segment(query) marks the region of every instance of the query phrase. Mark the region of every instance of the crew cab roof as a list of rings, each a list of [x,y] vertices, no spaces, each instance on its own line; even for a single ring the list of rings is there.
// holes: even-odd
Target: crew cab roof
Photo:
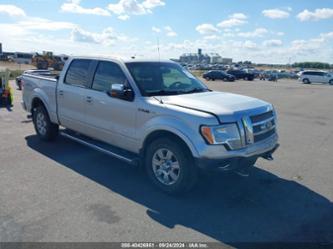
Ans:
[[[177,63],[173,61],[165,59],[158,59],[140,58],[132,58],[114,57],[102,57],[84,56],[74,56],[70,57],[71,60],[76,59],[81,59],[100,60],[105,60],[116,61],[124,63],[132,63],[136,62],[141,63],[148,62],[152,62],[171,63]]]

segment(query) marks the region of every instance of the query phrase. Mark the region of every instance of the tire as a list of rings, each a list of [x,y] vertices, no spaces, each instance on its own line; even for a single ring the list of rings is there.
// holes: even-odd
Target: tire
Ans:
[[[330,80],[329,83],[331,85],[333,85],[333,80]]]
[[[145,165],[148,176],[154,185],[164,192],[173,195],[182,194],[190,191],[196,184],[198,177],[198,170],[194,164],[194,160],[188,148],[181,144],[175,140],[171,140],[171,138],[161,138],[152,142],[147,148],[145,156]]]
[[[312,83],[308,80],[310,79],[305,78],[307,79],[303,79],[303,83],[306,84],[310,84]]]
[[[48,114],[45,108],[46,107],[39,105],[33,112],[33,121],[35,129],[36,132],[40,139],[44,141],[51,141],[55,139],[57,137],[59,129],[59,126],[51,122]]]

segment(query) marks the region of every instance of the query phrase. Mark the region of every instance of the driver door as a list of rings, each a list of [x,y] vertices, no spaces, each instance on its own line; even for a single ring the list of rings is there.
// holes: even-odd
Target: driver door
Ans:
[[[108,61],[99,61],[95,73],[93,81],[89,94],[86,96],[87,102],[86,108],[88,129],[88,135],[95,138],[121,148],[129,149],[135,145],[134,139],[136,130],[135,128],[137,111],[137,105],[136,101],[129,101],[111,97],[108,93],[111,89],[112,84],[122,84],[127,85],[127,78],[118,64]]]

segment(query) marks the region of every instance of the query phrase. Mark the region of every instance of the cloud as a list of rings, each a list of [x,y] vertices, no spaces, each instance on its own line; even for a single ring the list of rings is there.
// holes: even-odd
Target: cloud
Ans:
[[[146,0],[141,4],[147,9],[152,9],[160,6],[164,6],[166,4],[161,0]]]
[[[261,37],[265,35],[267,32],[268,34],[268,30],[264,28],[258,28],[253,31],[251,32],[242,32],[238,33],[238,36],[248,38]]]
[[[26,14],[24,10],[14,5],[2,4],[0,4],[0,14],[3,13],[4,13],[10,16],[15,17],[22,17],[26,16]]]
[[[118,19],[125,21],[129,19],[131,17],[128,15],[120,15],[119,14]]]
[[[117,15],[122,16],[126,16],[126,19],[128,19],[130,15],[143,15],[152,13],[152,10],[157,7],[166,5],[164,4],[166,3],[162,1],[164,0],[146,0],[142,2],[140,2],[137,0],[121,0],[117,3],[113,4],[109,4],[108,7],[109,10]]]
[[[87,14],[105,16],[109,16],[111,15],[110,12],[104,9],[98,7],[92,8],[85,8],[81,6],[80,7],[81,0],[68,0],[68,1],[64,3],[61,7],[61,10],[64,12],[74,13],[81,14]]]
[[[109,27],[103,30],[101,33],[91,32],[84,30],[78,27],[77,27],[72,30],[71,35],[71,41],[76,42],[92,43],[96,44],[100,44],[105,46],[109,46],[113,45],[116,41],[120,41],[125,42],[129,40],[127,36],[122,35],[118,34],[114,31],[112,27]]]
[[[268,10],[264,10],[263,9],[262,14],[265,16],[272,19],[281,19],[288,18],[290,15],[290,13],[286,11],[278,9],[266,9]]]
[[[255,42],[247,40],[248,41],[246,41],[242,44],[243,48],[250,49],[257,49],[257,44]]]
[[[247,19],[247,16],[245,14],[241,13],[235,13],[229,16],[231,18],[238,19],[243,19],[241,20]]]
[[[235,26],[239,26],[244,24],[247,23],[246,18],[247,20],[247,16],[245,14],[241,13],[235,13],[231,15],[230,14],[229,19],[222,21],[218,24],[217,25],[218,27],[223,28],[230,28]]]
[[[153,25],[152,30],[153,32],[157,33],[161,33],[161,29],[154,26]]]
[[[204,39],[207,40],[218,40],[219,38],[219,36],[215,35],[212,35],[208,36],[204,36]]]
[[[301,21],[317,21],[323,19],[328,19],[333,18],[333,9],[329,8],[324,8],[320,9],[317,9],[313,12],[310,11],[306,9],[297,15],[297,18]]]
[[[236,26],[238,26],[242,25],[246,23],[246,21],[238,19],[232,18],[227,20],[226,20],[219,23],[217,26],[221,28],[228,28]]]
[[[25,19],[21,21],[20,20],[17,24],[13,24],[21,27],[28,30],[41,30],[54,31],[70,29],[77,27],[77,25],[70,22],[54,21],[42,18],[30,17]]]
[[[283,42],[280,40],[272,39],[274,40],[267,40],[263,41],[263,46],[268,47],[278,47],[283,45]]]
[[[196,31],[199,32],[199,33],[204,35],[217,33],[219,31],[214,25],[210,24],[201,24],[196,27]]]
[[[166,35],[170,37],[176,37],[178,34],[169,26],[165,26],[164,29],[166,31]]]

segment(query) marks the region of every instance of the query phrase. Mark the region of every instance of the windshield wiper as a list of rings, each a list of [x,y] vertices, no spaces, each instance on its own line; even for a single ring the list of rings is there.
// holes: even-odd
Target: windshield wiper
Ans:
[[[209,91],[209,89],[201,88],[193,88],[195,89],[190,89],[192,90],[181,92],[184,94],[197,93]]]
[[[160,90],[158,91],[156,91],[147,93],[147,96],[161,96],[176,95],[177,95],[181,93],[178,91],[161,90]]]

